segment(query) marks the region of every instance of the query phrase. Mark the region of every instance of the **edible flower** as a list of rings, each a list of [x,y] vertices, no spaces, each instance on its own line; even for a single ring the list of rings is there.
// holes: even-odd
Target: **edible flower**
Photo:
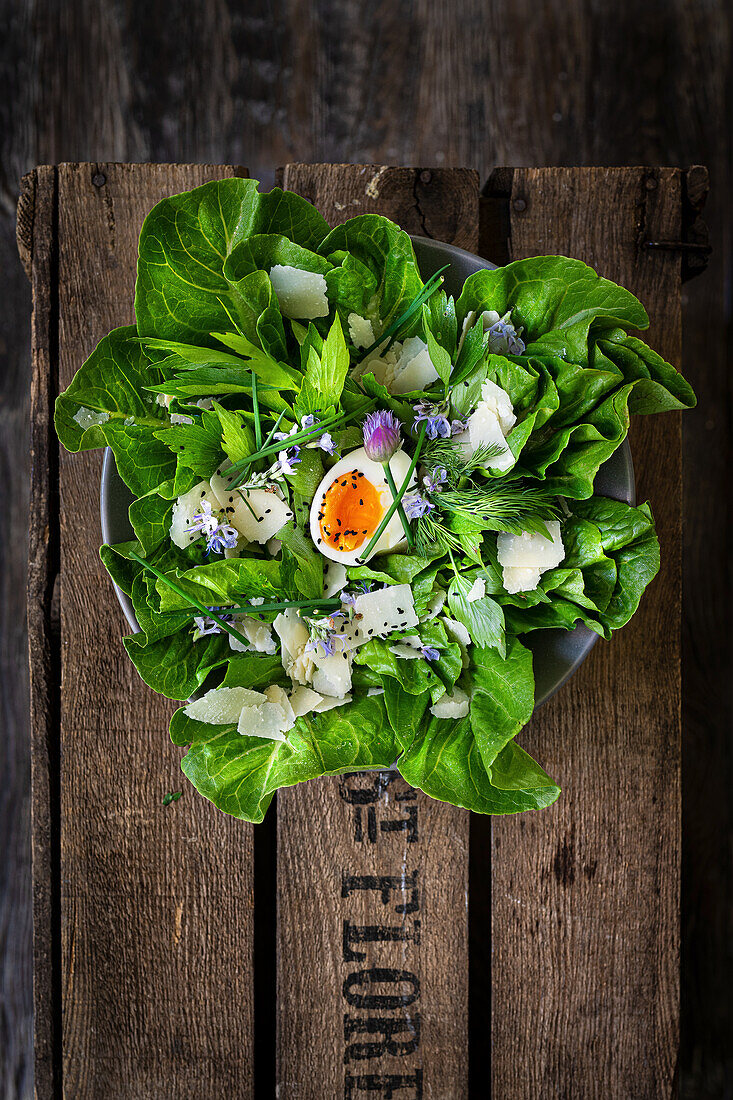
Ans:
[[[401,441],[400,422],[392,412],[387,410],[378,410],[366,415],[362,427],[363,431],[364,447],[367,457],[373,461],[383,464],[387,463],[400,447]]]
[[[423,477],[423,485],[427,493],[437,493],[441,491],[441,487],[447,480],[447,472],[446,468],[442,466],[438,466],[433,469],[432,473]]]
[[[494,354],[513,355],[523,355],[526,347],[524,342],[520,337],[521,327],[518,332],[510,319],[512,311],[508,311],[505,315],[492,323],[488,329],[488,351]]]
[[[318,442],[318,447],[322,450],[330,455],[334,455],[336,453],[337,449],[335,442],[330,434],[326,432],[320,438]]]
[[[224,549],[232,549],[236,547],[239,535],[237,530],[230,525],[223,522],[212,510],[210,502],[202,499],[200,506],[201,510],[194,515],[191,525],[191,531],[200,531],[206,536],[207,542],[206,552],[222,553]]]
[[[223,621],[229,623],[233,622],[233,615],[222,612],[221,608],[212,606],[206,609],[210,612],[216,612],[218,617],[218,621],[208,616],[195,616],[193,621],[196,629],[194,640],[197,640],[201,637],[221,633],[222,629],[220,623]]]
[[[296,445],[289,448],[278,453],[278,461],[279,467],[283,474],[287,475],[291,475],[295,473],[295,466],[301,461],[299,455],[300,447]]]
[[[426,421],[426,434],[429,439],[446,438],[458,434],[464,430],[464,424],[458,420],[450,421],[448,414],[448,402],[434,403],[423,400],[415,404],[414,409],[417,414],[414,419],[415,427],[422,421]]]
[[[419,519],[435,508],[434,504],[428,500],[420,493],[414,493],[404,497],[403,501],[405,513],[409,520]]]
[[[440,656],[440,651],[435,647],[429,646],[421,647],[421,654],[424,659],[428,661],[437,661]]]

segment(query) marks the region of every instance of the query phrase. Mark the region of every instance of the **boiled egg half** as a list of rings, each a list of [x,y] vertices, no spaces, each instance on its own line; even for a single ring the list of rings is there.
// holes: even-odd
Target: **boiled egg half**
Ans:
[[[327,558],[345,565],[362,564],[364,551],[392,503],[393,498],[381,464],[369,458],[362,447],[342,457],[327,473],[318,487],[311,505],[310,524],[311,537],[318,550]],[[399,514],[395,511],[370,556],[404,548],[406,542]],[[410,458],[402,449],[392,456],[389,463],[396,487],[400,488],[409,470]],[[416,480],[414,473],[408,488],[413,488]]]

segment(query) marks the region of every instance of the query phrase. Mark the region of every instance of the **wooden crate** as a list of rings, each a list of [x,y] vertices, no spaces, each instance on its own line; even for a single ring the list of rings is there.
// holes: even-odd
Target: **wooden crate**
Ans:
[[[572,682],[539,711],[520,740],[564,786],[559,803],[544,812],[491,821],[431,800],[389,773],[315,781],[280,793],[262,827],[227,819],[187,787],[165,729],[173,706],[144,687],[122,649],[123,618],[98,557],[100,453],[69,456],[59,448],[50,425],[53,400],[108,329],[131,322],[137,239],[143,216],[162,197],[246,169],[217,165],[61,164],[26,176],[19,211],[19,245],[33,284],[33,451],[29,612],[32,694],[35,933],[36,1086],[38,1098],[260,1098],[324,1100],[365,1095],[446,1100],[492,1094],[500,1100],[547,1097],[662,1097],[672,1092],[678,1045],[681,467],[679,414],[636,419],[631,436],[640,500],[651,499],[662,545],[662,569],[632,623],[611,644],[600,642]],[[481,196],[473,170],[290,164],[281,171],[281,182],[314,202],[332,224],[371,210],[391,216],[407,230],[454,243],[496,261],[555,252],[579,257],[639,295],[652,317],[650,344],[679,364],[683,214],[688,175],[679,169],[502,169],[494,173]],[[164,808],[163,794],[184,786],[184,798]]]

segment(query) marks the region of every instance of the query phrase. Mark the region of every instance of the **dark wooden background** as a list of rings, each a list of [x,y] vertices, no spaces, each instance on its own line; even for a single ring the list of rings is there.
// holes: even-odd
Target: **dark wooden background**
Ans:
[[[0,667],[2,710],[0,741],[0,1097],[10,1100],[32,1096],[27,691],[23,594],[28,516],[29,289],[15,247],[15,205],[20,175],[36,164],[75,160],[242,162],[268,186],[278,165],[290,161],[345,161],[472,166],[485,178],[494,165],[708,164],[712,188],[705,212],[715,249],[706,276],[685,285],[684,364],[700,395],[699,410],[684,419],[685,504],[684,589],[683,985],[681,1095],[698,1100],[732,1095],[730,999],[733,986],[731,670],[729,547],[731,460],[727,347],[731,334],[731,90],[729,73],[733,14],[727,0],[613,0],[483,0],[328,0],[276,2],[117,0],[0,0],[0,484],[3,488],[0,551]]]

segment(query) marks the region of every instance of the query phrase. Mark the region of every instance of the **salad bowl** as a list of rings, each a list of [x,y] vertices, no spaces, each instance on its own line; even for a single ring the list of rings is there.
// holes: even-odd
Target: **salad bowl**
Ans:
[[[545,702],[570,679],[590,653],[600,636],[581,623],[571,630],[550,629],[529,634],[526,643],[534,658],[536,707]],[[414,234],[411,238],[422,277],[425,281],[449,264],[443,275],[446,293],[458,299],[465,280],[477,271],[495,269],[495,264],[458,247]],[[135,498],[118,473],[112,450],[107,446],[104,455],[100,493],[101,528],[104,542],[113,545],[135,537],[128,516],[129,506]],[[599,469],[595,482],[595,494],[632,505],[636,503],[634,471],[631,450],[627,439]],[[115,585],[116,594],[127,621],[134,632],[139,629],[131,599]]]

